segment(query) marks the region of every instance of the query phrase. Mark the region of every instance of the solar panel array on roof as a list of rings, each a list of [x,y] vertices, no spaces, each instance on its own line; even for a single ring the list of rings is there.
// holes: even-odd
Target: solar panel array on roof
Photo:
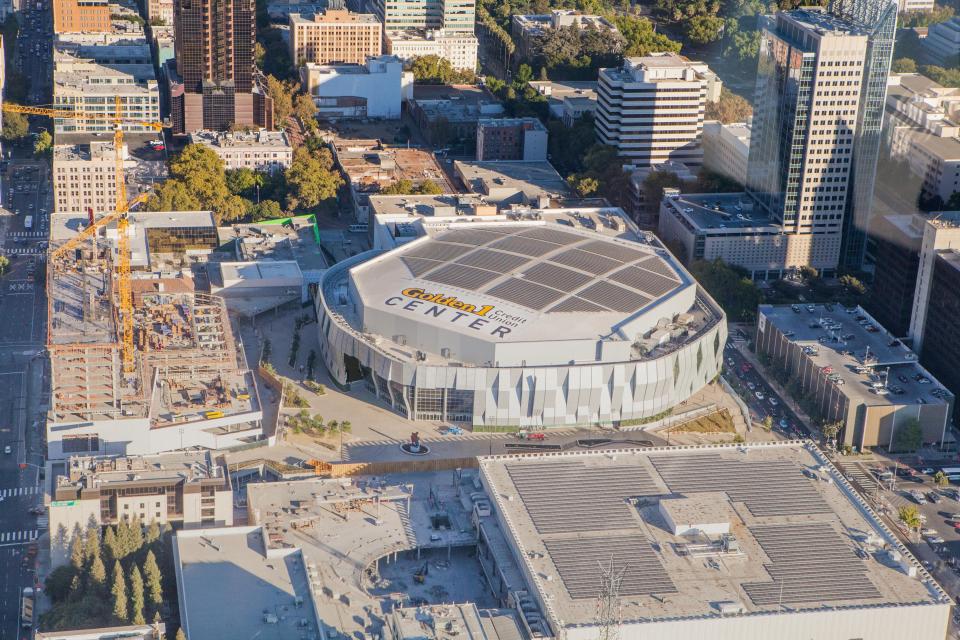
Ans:
[[[677,282],[648,271],[632,266],[628,267],[613,273],[608,276],[612,280],[648,294],[652,297],[658,297],[671,290],[677,286]]]
[[[430,272],[428,279],[431,281],[470,290],[475,290],[501,276],[497,272],[476,268],[454,263],[449,263]]]
[[[563,292],[517,278],[510,278],[490,289],[487,293],[508,301],[536,310],[540,310],[564,296]]]
[[[725,491],[732,502],[743,502],[754,516],[758,517],[831,513],[830,508],[803,473],[801,467],[794,462],[769,460],[758,461],[724,458],[717,454],[651,456],[651,461],[669,489],[675,493]]]
[[[448,229],[429,240],[407,248],[401,258],[414,277],[470,291],[486,293],[534,310],[543,310],[551,305],[550,313],[607,312],[633,313],[649,304],[652,299],[662,296],[680,284],[677,274],[660,258],[640,249],[547,226],[510,225],[467,229]],[[618,284],[600,280],[605,275]]]
[[[638,526],[633,509],[625,500],[629,497],[660,494],[661,492],[644,468],[634,465],[606,466],[602,473],[592,473],[581,461],[570,462],[522,462],[507,464],[506,469],[537,531],[542,534],[581,532],[632,528]]]
[[[544,540],[544,543],[566,589],[572,599],[596,599],[603,590],[603,571],[611,566],[615,573],[625,568],[619,588],[620,596],[634,596],[676,593],[677,589],[648,540],[641,534],[635,535]]]
[[[791,604],[875,599],[881,596],[875,585],[869,580],[867,568],[855,555],[849,542],[829,522],[815,522],[754,526],[748,529],[772,563],[764,565],[773,581],[742,584],[743,589],[756,605],[771,605],[781,602]]]

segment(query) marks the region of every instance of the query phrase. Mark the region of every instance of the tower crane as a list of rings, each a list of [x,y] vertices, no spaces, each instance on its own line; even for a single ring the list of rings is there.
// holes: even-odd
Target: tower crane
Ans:
[[[114,114],[77,111],[69,109],[21,105],[10,103],[2,103],[2,111],[67,119],[109,122],[114,125],[114,137],[116,201],[114,211],[93,222],[81,232],[62,245],[52,250],[49,256],[49,264],[75,247],[113,221],[117,221],[118,241],[118,281],[121,351],[124,374],[132,374],[135,370],[132,290],[130,278],[130,252],[128,232],[128,213],[133,206],[146,200],[146,195],[142,194],[128,202],[123,166],[123,124],[134,124],[151,128],[158,132],[168,126],[163,123],[124,117],[120,96],[115,96]]]

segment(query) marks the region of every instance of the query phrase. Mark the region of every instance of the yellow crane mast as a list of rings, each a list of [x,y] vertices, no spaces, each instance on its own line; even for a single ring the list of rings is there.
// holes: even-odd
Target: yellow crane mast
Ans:
[[[124,374],[131,374],[135,371],[132,291],[130,275],[130,253],[128,233],[128,211],[147,197],[143,194],[128,202],[123,167],[123,124],[135,124],[161,131],[166,124],[123,117],[121,97],[115,96],[114,114],[84,112],[67,109],[30,106],[7,103],[2,104],[2,111],[59,118],[111,122],[114,126],[114,140],[116,201],[114,211],[91,223],[87,228],[50,253],[50,262],[69,251],[113,221],[117,221],[118,239],[118,283],[121,348]]]

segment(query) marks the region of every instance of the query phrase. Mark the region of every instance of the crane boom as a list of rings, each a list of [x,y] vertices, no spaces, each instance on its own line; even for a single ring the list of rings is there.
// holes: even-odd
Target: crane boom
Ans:
[[[117,95],[114,102],[114,113],[87,113],[64,109],[21,105],[10,103],[0,105],[3,111],[68,119],[106,121],[114,124],[114,135],[116,204],[114,211],[102,217],[62,245],[50,252],[51,260],[63,255],[97,232],[101,228],[117,220],[118,240],[118,286],[120,335],[123,370],[124,374],[132,374],[135,370],[133,309],[130,270],[130,257],[128,212],[132,207],[146,199],[146,195],[142,194],[128,203],[123,164],[123,134],[122,125],[126,123],[144,126],[160,131],[165,127],[163,123],[123,118],[121,97]]]

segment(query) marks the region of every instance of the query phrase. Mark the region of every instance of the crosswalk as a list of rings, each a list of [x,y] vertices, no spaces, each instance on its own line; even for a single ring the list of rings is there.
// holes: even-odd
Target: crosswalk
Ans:
[[[44,237],[48,234],[43,231],[14,231],[7,234],[10,237],[25,237],[23,238],[31,237],[35,238],[40,237]]]
[[[25,542],[36,540],[39,536],[39,530],[35,529],[30,530],[25,530],[0,532],[0,544],[6,543]]]
[[[47,250],[37,247],[11,247],[9,248],[0,248],[0,252],[12,255],[44,255]]]
[[[20,487],[4,489],[0,489],[0,498],[6,498],[24,496],[34,495],[40,492],[40,488],[36,486],[29,486],[27,487]]]
[[[874,475],[861,465],[854,463],[852,464],[845,464],[841,465],[841,469],[846,476],[852,480],[860,487],[862,491],[866,493],[873,492],[879,484]]]

